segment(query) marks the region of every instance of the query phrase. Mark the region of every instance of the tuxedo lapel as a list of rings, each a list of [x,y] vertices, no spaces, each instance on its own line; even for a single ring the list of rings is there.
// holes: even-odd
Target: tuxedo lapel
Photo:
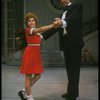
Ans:
[[[73,4],[72,4],[67,7],[67,11],[69,11],[73,8]]]
[[[66,10],[67,10],[66,16],[70,14],[69,13],[73,10],[74,5],[72,3],[69,7],[68,5]]]
[[[68,8],[68,6],[66,6],[65,8],[64,6],[63,12],[65,12]]]

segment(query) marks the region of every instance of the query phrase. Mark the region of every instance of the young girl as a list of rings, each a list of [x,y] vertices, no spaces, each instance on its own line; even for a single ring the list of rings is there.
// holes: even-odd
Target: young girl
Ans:
[[[55,23],[45,26],[38,28],[37,27],[37,16],[35,14],[31,13],[27,13],[25,19],[25,23],[27,27],[26,29],[26,33],[25,33],[28,46],[25,49],[23,55],[20,69],[20,73],[25,74],[25,88],[24,88],[18,92],[19,97],[20,95],[21,100],[34,100],[32,96],[31,89],[31,87],[36,83],[34,82],[38,81],[41,76],[41,74],[43,71],[42,59],[40,50],[41,40],[40,32],[43,32],[52,28],[55,26]],[[32,74],[34,74],[34,77],[32,77]]]

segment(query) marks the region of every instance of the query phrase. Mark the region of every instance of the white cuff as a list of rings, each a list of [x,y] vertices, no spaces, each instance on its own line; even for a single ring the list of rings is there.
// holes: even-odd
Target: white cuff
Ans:
[[[33,34],[32,31],[36,28],[31,28],[30,31],[31,36]]]
[[[62,20],[63,24],[61,27],[63,28],[67,27],[67,22],[64,20]]]
[[[43,37],[44,36],[40,35],[41,39],[43,39]]]

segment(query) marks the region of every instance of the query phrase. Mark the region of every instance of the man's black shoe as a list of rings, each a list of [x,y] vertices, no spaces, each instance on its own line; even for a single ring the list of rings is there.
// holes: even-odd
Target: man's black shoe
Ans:
[[[21,91],[18,92],[18,96],[22,99],[20,100],[27,100],[27,98],[25,98],[25,92],[21,90]]]
[[[66,98],[66,100],[67,100],[68,96],[68,94],[66,93],[62,95],[62,98]],[[76,99],[77,100],[80,98],[77,96]]]
[[[67,98],[68,94],[66,93],[62,95],[62,98]]]

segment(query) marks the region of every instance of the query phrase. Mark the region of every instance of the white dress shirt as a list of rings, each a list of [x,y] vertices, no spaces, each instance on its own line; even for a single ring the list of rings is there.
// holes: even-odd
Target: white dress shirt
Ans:
[[[64,20],[66,16],[67,10],[65,10],[62,15],[61,20],[62,18],[63,25],[61,26],[63,29],[63,35],[64,37],[66,33],[67,36],[67,29],[66,31],[67,24],[68,23]],[[68,5],[68,6],[72,4],[71,1]]]
[[[67,22],[64,20],[66,16],[67,10],[65,10],[65,13],[64,11],[61,18],[63,23],[62,28],[68,27],[67,26]],[[68,5],[68,6],[72,4],[71,1]]]

